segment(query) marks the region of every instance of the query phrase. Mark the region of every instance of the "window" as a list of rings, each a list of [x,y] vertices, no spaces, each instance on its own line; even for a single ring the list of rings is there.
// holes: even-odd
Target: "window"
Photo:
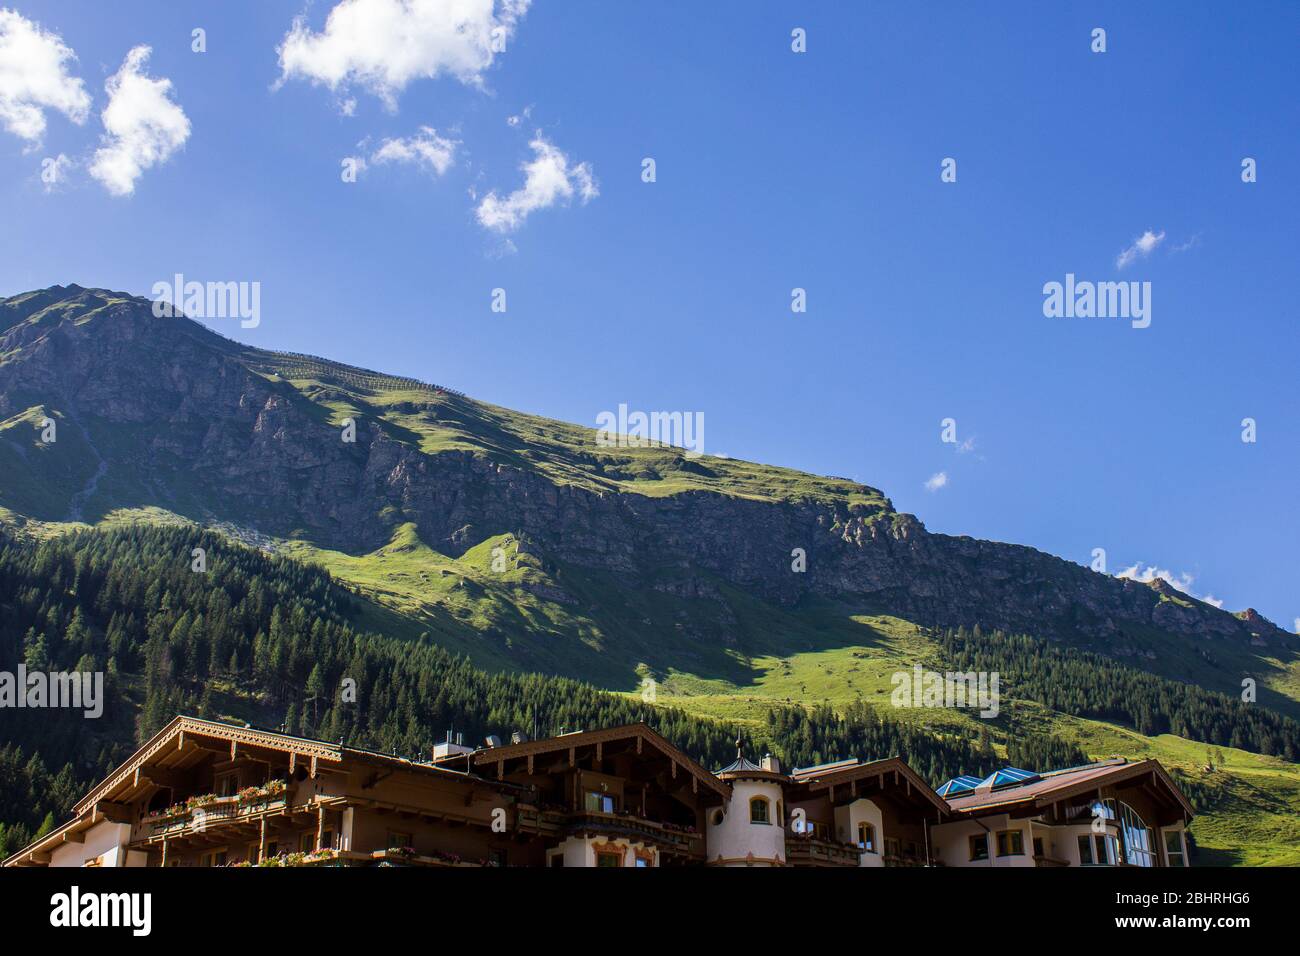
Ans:
[[[1120,811],[1121,831],[1124,839],[1125,859],[1129,865],[1143,867],[1155,867],[1155,857],[1150,830],[1137,812],[1127,804],[1120,803]]]
[[[1043,839],[1040,837],[1034,837],[1033,842],[1034,855],[1037,857],[1044,857],[1044,850]]]
[[[989,856],[988,840],[987,833],[969,836],[970,861],[977,861],[987,860]]]
[[[1163,833],[1167,865],[1171,867],[1187,867],[1181,831],[1175,830],[1167,830]]]
[[[1081,865],[1087,866],[1096,865],[1100,866],[1111,865],[1113,854],[1110,849],[1110,845],[1114,843],[1114,838],[1098,834],[1092,835],[1081,835],[1077,838]]]
[[[246,857],[250,864],[257,865],[260,861],[260,847],[258,843],[252,843],[248,845]]]
[[[299,845],[299,851],[303,853],[309,853],[315,850],[315,830],[311,831],[306,831],[300,834]]]
[[[237,773],[229,773],[218,778],[216,788],[216,792],[218,796],[232,796],[237,795],[239,779]]]
[[[1090,835],[1081,835],[1077,838],[1080,861],[1080,865],[1085,866],[1094,865],[1095,861],[1093,850],[1093,843]]]
[[[228,853],[226,849],[212,851],[202,854],[200,865],[204,867],[221,867],[225,866],[228,860]]]
[[[751,823],[758,824],[770,824],[769,803],[765,798],[757,797],[750,800],[750,805]]]
[[[327,828],[322,831],[322,839],[321,844],[322,848],[336,848],[335,841],[335,833],[332,828]]]
[[[387,849],[400,849],[413,847],[413,838],[410,833],[397,831],[388,831],[387,836]]]
[[[588,812],[609,813],[616,813],[614,796],[596,791],[587,791],[585,795],[585,808]]]
[[[1023,836],[1023,830],[1002,830],[996,834],[997,844],[997,856],[1002,857],[1024,855]]]
[[[596,867],[612,867],[617,868],[622,867],[624,855],[622,849],[616,848],[595,848]]]
[[[876,853],[875,833],[874,825],[869,823],[859,823],[857,829],[857,844],[860,849],[866,852]]]

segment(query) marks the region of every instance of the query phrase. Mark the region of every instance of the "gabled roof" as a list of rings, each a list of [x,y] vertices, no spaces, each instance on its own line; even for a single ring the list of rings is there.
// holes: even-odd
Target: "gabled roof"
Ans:
[[[955,812],[978,813],[994,808],[1026,807],[1044,809],[1061,800],[1092,793],[1101,787],[1115,785],[1150,774],[1171,801],[1178,803],[1188,818],[1194,815],[1194,810],[1184,794],[1158,761],[1151,759],[1130,763],[1121,758],[1042,774],[1019,784],[962,793],[948,797],[947,803]]]
[[[869,762],[845,761],[800,770],[791,778],[793,782],[807,787],[810,792],[852,785],[856,781],[892,774],[904,782],[907,792],[919,795],[921,799],[946,814],[950,806],[929,785],[923,778],[909,767],[899,756]]]
[[[291,754],[305,765],[320,764],[335,768],[350,760],[460,780],[468,779],[498,789],[501,784],[427,763],[359,748],[252,727],[202,719],[181,715],[169,722],[122,764],[88,792],[73,808],[76,815],[84,814],[101,801],[114,799],[136,786],[137,773],[141,768],[158,764],[174,768],[191,765],[205,753],[212,753],[214,741],[221,747],[230,746],[232,754],[242,748],[253,748]]]
[[[550,753],[557,753],[624,740],[639,740],[638,746],[649,745],[685,770],[701,784],[725,799],[730,797],[730,786],[687,755],[661,735],[644,723],[635,723],[599,730],[566,734],[556,737],[523,742],[475,751],[469,758],[476,767],[483,769],[496,765],[500,777],[504,772],[504,764],[511,760]]]

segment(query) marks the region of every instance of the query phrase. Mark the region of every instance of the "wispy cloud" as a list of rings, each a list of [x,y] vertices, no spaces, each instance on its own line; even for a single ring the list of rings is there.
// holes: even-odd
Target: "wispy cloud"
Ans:
[[[448,75],[469,86],[483,86],[483,74],[492,64],[502,44],[512,36],[532,0],[342,0],[330,10],[322,32],[313,32],[302,15],[296,18],[278,49],[281,76],[277,85],[297,77],[340,93],[355,86],[379,98],[390,109],[396,109],[397,96],[414,80]],[[338,105],[348,115],[355,107],[355,100],[345,96]]]
[[[1129,246],[1120,253],[1116,260],[1116,269],[1123,269],[1130,265],[1140,257],[1144,258],[1148,256],[1164,241],[1166,234],[1162,229],[1158,234],[1148,229]]]
[[[26,140],[34,147],[40,142],[46,129],[45,109],[59,111],[79,126],[88,118],[91,102],[82,80],[69,74],[68,65],[77,59],[75,53],[64,44],[60,35],[42,29],[40,25],[26,19],[14,10],[0,7],[0,121],[9,132]]]
[[[459,142],[439,135],[435,128],[424,126],[412,137],[385,139],[371,155],[370,161],[377,164],[390,163],[407,163],[416,165],[438,176],[442,176],[454,165],[456,152]]]
[[[170,98],[172,84],[168,78],[153,79],[143,71],[152,49],[146,45],[138,45],[129,52],[118,72],[109,78],[105,86],[110,100],[101,117],[105,129],[101,148],[96,151],[89,170],[113,195],[126,196],[134,192],[136,182],[145,170],[167,161],[187,141],[192,127],[182,108]]]
[[[535,157],[520,166],[525,175],[524,185],[503,198],[494,191],[490,192],[479,202],[476,213],[479,222],[486,228],[503,234],[517,230],[532,212],[570,201],[575,194],[584,205],[600,194],[589,163],[573,164],[565,154],[549,142],[538,132],[530,144]]]
[[[930,492],[935,492],[947,486],[949,482],[949,478],[946,472],[940,471],[931,476],[924,484],[925,489]]]

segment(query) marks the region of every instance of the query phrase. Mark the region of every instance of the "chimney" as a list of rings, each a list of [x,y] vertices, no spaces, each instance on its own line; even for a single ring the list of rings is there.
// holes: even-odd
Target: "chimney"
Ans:
[[[761,770],[779,774],[781,772],[779,760],[771,754],[767,752],[761,760]]]

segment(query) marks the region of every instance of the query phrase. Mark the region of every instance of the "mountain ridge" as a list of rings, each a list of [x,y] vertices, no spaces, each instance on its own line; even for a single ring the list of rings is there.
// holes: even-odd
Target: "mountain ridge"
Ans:
[[[605,572],[634,584],[668,576],[667,589],[710,599],[701,574],[786,609],[810,599],[859,601],[931,626],[974,625],[1102,645],[1117,653],[1140,653],[1146,631],[1290,649],[1294,637],[1249,609],[1235,616],[1180,592],[1101,574],[1030,547],[933,533],[870,486],[731,459],[688,458],[675,448],[599,448],[590,429],[501,409],[445,389],[318,358],[246,347],[186,318],[155,318],[147,299],[72,284],[0,298],[0,474],[28,469],[33,487],[26,495],[19,480],[0,486],[0,505],[16,516],[47,521],[108,514],[113,508],[156,506],[196,520],[230,520],[269,534],[355,555],[381,550],[406,523],[437,553],[458,558],[483,542],[506,534],[547,562]],[[52,415],[75,460],[15,430],[39,413]],[[356,421],[355,443],[339,438],[346,418]],[[792,571],[795,548],[805,551],[806,572]]]

